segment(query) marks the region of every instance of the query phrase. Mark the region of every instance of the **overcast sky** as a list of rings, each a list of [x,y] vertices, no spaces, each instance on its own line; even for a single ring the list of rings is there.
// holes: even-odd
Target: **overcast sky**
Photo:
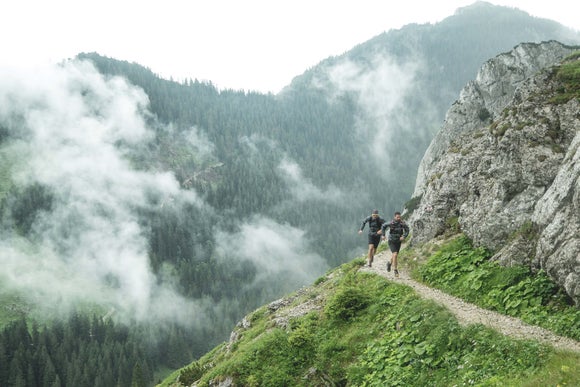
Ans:
[[[20,0],[3,2],[0,6],[0,37],[1,41],[0,72],[12,67],[35,67],[58,62],[82,52],[94,52],[117,59],[140,63],[163,77],[181,81],[188,78],[212,82],[219,88],[241,89],[276,93],[294,78],[327,57],[341,54],[383,32],[412,23],[437,22],[453,14],[457,8],[472,4],[475,0],[405,0],[398,3],[384,0],[179,0],[50,0]],[[580,31],[577,2],[569,0],[490,0],[494,4],[518,8],[534,16],[551,19]]]

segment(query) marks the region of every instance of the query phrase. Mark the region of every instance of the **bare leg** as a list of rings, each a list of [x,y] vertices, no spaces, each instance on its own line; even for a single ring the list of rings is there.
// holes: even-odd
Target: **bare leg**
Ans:
[[[373,244],[369,244],[368,257],[368,265],[371,266],[373,262],[375,252],[375,248]]]

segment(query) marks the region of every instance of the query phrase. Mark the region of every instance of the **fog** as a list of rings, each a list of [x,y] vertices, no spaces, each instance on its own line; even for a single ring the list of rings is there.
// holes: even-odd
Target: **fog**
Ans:
[[[401,130],[407,132],[413,129],[400,117],[405,110],[404,101],[414,90],[415,75],[419,66],[419,62],[399,64],[384,55],[376,54],[369,62],[364,64],[358,63],[346,58],[328,70],[328,78],[335,91],[333,97],[342,93],[350,93],[355,95],[357,103],[363,113],[358,119],[357,134],[360,138],[367,139],[366,144],[368,153],[372,155],[377,163],[382,166],[381,170],[388,171],[393,151],[397,150],[393,147],[396,143],[395,139],[402,135]]]
[[[294,199],[299,202],[310,201],[322,201],[338,205],[344,202],[345,194],[333,185],[325,189],[318,187],[309,179],[304,176],[301,167],[287,156],[281,160],[278,168]]]
[[[125,321],[167,321],[188,324],[204,323],[207,312],[219,316],[221,306],[204,299],[186,299],[174,289],[171,269],[164,266],[156,276],[149,264],[148,230],[139,216],[161,210],[181,214],[180,207],[194,205],[208,213],[216,213],[194,191],[182,189],[172,173],[165,171],[148,171],[131,161],[131,153],[154,140],[154,129],[148,126],[155,121],[148,109],[149,102],[146,93],[117,77],[103,77],[90,63],[71,61],[59,66],[46,66],[33,72],[12,69],[0,72],[0,126],[9,133],[0,146],[0,160],[7,161],[2,168],[0,199],[6,198],[9,190],[37,185],[48,188],[51,196],[51,208],[37,211],[29,231],[24,235],[14,231],[14,224],[3,224],[0,236],[0,288],[4,291],[16,291],[22,298],[48,316],[64,315],[81,305],[101,308],[103,314]],[[257,272],[254,283],[245,286],[271,289],[265,294],[287,292],[310,282],[328,268],[323,258],[311,252],[311,241],[306,232],[263,216],[256,216],[247,220],[232,219],[232,230],[216,230],[219,257],[254,262]],[[339,201],[341,193],[333,189],[321,190],[303,176],[299,166],[285,156],[277,169],[297,201],[329,199]],[[182,142],[202,160],[217,159],[213,153],[215,148],[200,128],[194,127],[179,132],[171,126],[158,128]],[[239,142],[250,150],[250,157],[261,157],[257,149],[264,146],[276,150],[277,144],[269,139],[254,136],[241,138]]]
[[[148,110],[149,102],[146,93],[117,77],[103,77],[90,63],[70,61],[60,66],[48,66],[31,71],[12,69],[0,72],[0,126],[10,133],[0,149],[0,159],[10,161],[3,168],[8,176],[0,184],[6,188],[0,195],[5,196],[10,188],[38,185],[49,188],[52,198],[50,210],[38,211],[26,238],[5,225],[0,236],[0,286],[19,291],[30,302],[56,314],[64,313],[80,303],[93,303],[118,316],[140,320],[190,321],[203,319],[209,303],[205,300],[185,300],[172,286],[171,270],[162,270],[161,279],[155,275],[149,263],[148,229],[140,221],[140,214],[153,213],[169,205],[177,215],[181,206],[196,206],[204,209],[204,213],[216,213],[194,191],[182,189],[172,172],[145,170],[131,161],[131,151],[146,148],[146,144],[154,139],[154,129],[149,126],[155,119]],[[257,271],[255,282],[246,286],[268,287],[281,286],[279,279],[284,279],[284,292],[308,283],[327,269],[324,258],[314,253],[308,232],[257,214],[249,220],[231,220],[237,231],[217,230],[218,256],[254,262]],[[367,69],[347,60],[330,70],[328,76],[338,93],[355,93],[364,114],[359,119],[356,135],[373,140],[364,143],[379,165],[388,166],[392,151],[392,138],[402,125],[395,118],[412,86],[415,67],[398,65],[384,57],[376,57]],[[248,155],[260,163],[263,151],[279,158],[277,172],[288,187],[293,202],[281,205],[297,206],[306,201],[342,206],[355,198],[333,186],[319,187],[304,172],[298,163],[279,149],[275,141],[255,135],[240,138],[239,143],[248,149]],[[193,127],[179,133],[169,126],[161,129],[171,132],[202,160],[217,159],[213,153],[215,148],[200,128]]]
[[[225,251],[222,244],[217,250],[223,255],[250,261],[254,263],[258,269],[258,274],[254,282],[247,286],[265,286],[276,287],[280,290],[287,292],[291,291],[302,285],[311,283],[317,273],[322,274],[328,267],[323,258],[316,254],[309,252],[309,239],[305,232],[289,225],[280,224],[273,220],[262,216],[256,216],[243,224],[238,232],[232,233],[225,231],[218,233],[218,241],[228,241],[228,246],[235,246],[234,250],[229,248]]]
[[[188,313],[201,314],[194,302],[184,299],[172,290],[170,285],[158,285],[148,263],[146,234],[138,222],[138,210],[155,208],[167,198],[173,198],[176,205],[187,203],[203,205],[193,193],[181,190],[173,175],[165,172],[151,173],[136,170],[126,158],[127,146],[149,140],[153,134],[146,124],[148,99],[145,94],[119,78],[104,79],[90,64],[71,62],[61,67],[46,67],[34,72],[2,71],[0,79],[0,123],[10,132],[10,139],[1,149],[4,159],[11,160],[11,184],[18,186],[42,185],[49,188],[53,198],[51,211],[37,213],[28,240],[8,230],[3,230],[0,243],[1,285],[19,291],[27,301],[57,315],[65,313],[74,305],[94,303],[125,317],[138,320],[164,318],[184,321]]]

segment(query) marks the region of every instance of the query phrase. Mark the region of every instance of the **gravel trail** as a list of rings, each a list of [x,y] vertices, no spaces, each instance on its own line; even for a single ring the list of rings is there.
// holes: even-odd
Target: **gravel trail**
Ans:
[[[551,345],[557,349],[580,352],[580,342],[564,337],[559,336],[545,329],[525,323],[519,319],[481,308],[436,289],[431,288],[412,279],[405,271],[399,270],[400,278],[395,278],[394,273],[386,271],[386,264],[391,252],[383,251],[375,256],[372,268],[364,267],[360,270],[374,272],[385,277],[390,280],[412,287],[422,298],[430,299],[444,306],[455,315],[461,325],[466,325],[480,323],[490,327],[505,335],[519,339],[533,339]]]

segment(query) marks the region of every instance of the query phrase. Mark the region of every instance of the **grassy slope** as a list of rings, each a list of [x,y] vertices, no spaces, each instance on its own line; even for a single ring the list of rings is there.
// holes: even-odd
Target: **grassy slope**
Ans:
[[[391,282],[377,275],[357,271],[364,262],[364,258],[357,258],[322,277],[311,287],[300,291],[286,299],[288,305],[276,310],[265,305],[248,316],[249,328],[237,327],[238,340],[229,346],[225,343],[184,369],[174,372],[160,386],[179,386],[176,381],[179,376],[187,384],[199,379],[198,386],[207,386],[211,380],[224,380],[231,376],[238,385],[274,386],[285,385],[307,386],[316,385],[365,385],[446,386],[451,385],[510,386],[539,386],[572,383],[580,378],[580,371],[574,366],[580,362],[580,354],[559,353],[536,342],[512,340],[480,325],[461,327],[450,313],[438,305],[421,299],[408,287]],[[405,252],[404,261],[423,267],[425,259],[438,252],[422,250]],[[456,239],[443,247],[442,251],[451,252],[457,244]],[[302,316],[303,310],[312,310]]]
[[[497,262],[488,260],[493,255],[482,248],[474,249],[467,238],[462,235],[448,243],[430,257],[424,264],[412,271],[415,279],[466,300],[481,307],[519,318],[528,323],[548,329],[559,335],[565,336],[580,341],[580,310],[572,306],[572,302],[566,294],[553,283],[543,270],[533,274],[527,266],[502,267]]]

